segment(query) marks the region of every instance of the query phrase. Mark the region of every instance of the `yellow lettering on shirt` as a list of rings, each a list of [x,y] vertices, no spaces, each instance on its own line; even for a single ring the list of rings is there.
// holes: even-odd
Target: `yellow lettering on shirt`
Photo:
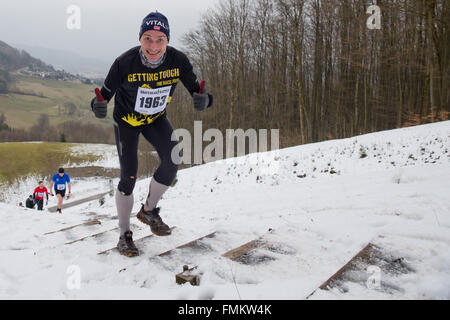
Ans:
[[[167,81],[171,81],[171,83],[176,83],[180,79],[173,79],[175,78],[179,78],[180,74],[179,68],[175,68],[167,70],[153,73],[138,73],[128,74],[127,78],[128,82],[141,82],[145,81],[146,82],[159,81],[160,85],[167,85],[163,83],[170,83]]]

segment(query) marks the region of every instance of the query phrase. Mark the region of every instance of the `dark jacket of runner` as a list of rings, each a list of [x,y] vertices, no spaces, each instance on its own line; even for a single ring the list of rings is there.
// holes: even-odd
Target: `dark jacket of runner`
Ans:
[[[113,117],[117,123],[123,121],[134,127],[140,126],[152,123],[155,119],[166,113],[166,109],[156,114],[145,114],[135,111],[135,105],[140,101],[136,101],[139,88],[155,89],[164,87],[171,86],[169,97],[167,99],[167,103],[170,103],[175,89],[180,80],[192,96],[194,92],[199,92],[200,86],[191,64],[185,54],[171,46],[167,46],[165,60],[159,67],[152,69],[143,65],[139,52],[140,46],[137,46],[124,53],[116,59],[112,65],[102,88],[101,93],[105,100],[109,101],[115,93],[115,105]],[[212,97],[210,94],[208,108],[212,103]]]

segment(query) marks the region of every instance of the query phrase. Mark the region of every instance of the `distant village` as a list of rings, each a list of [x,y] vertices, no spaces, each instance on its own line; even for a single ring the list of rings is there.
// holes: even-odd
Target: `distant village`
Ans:
[[[84,84],[96,84],[103,85],[103,79],[92,79],[79,75],[74,75],[63,70],[58,70],[46,68],[43,68],[35,64],[31,64],[26,67],[17,70],[16,73],[22,75],[30,77],[46,79],[50,79],[64,81],[69,81],[74,82],[79,81]]]

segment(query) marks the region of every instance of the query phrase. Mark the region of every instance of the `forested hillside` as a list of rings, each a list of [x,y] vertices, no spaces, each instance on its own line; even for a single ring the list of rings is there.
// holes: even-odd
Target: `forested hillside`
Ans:
[[[184,44],[199,74],[206,79],[207,89],[214,94],[215,106],[206,114],[199,115],[179,104],[172,114],[175,123],[180,124],[186,120],[201,117],[205,126],[222,128],[280,128],[281,146],[352,136],[358,134],[448,119],[450,96],[449,84],[450,64],[450,2],[446,0],[399,0],[377,1],[380,17],[380,29],[367,27],[373,12],[366,13],[373,1],[355,0],[238,0],[225,0],[202,17],[198,29],[185,34]],[[189,97],[185,96],[185,104],[189,102]]]

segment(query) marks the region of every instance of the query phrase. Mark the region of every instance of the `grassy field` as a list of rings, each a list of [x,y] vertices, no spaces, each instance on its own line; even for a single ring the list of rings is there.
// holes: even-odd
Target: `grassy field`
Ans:
[[[58,168],[69,163],[74,164],[98,160],[99,156],[89,155],[78,156],[71,154],[71,148],[77,144],[59,143],[0,143],[0,184],[5,183],[9,183],[33,174],[41,177],[42,179],[56,173]]]
[[[45,79],[41,79],[15,75],[16,81],[13,86],[18,91],[33,95],[27,95],[14,93],[10,93],[6,95],[0,95],[0,114],[4,113],[6,117],[6,122],[10,127],[18,129],[25,129],[34,125],[42,113],[48,115],[51,126],[69,120],[76,120],[86,122],[95,123],[106,126],[110,126],[112,122],[111,118],[112,112],[112,107],[109,111],[107,120],[99,120],[94,117],[90,108],[90,102],[94,95],[94,91],[95,85],[88,85],[80,83]],[[72,115],[68,115],[64,109],[64,103],[74,103],[76,107],[76,112]]]

